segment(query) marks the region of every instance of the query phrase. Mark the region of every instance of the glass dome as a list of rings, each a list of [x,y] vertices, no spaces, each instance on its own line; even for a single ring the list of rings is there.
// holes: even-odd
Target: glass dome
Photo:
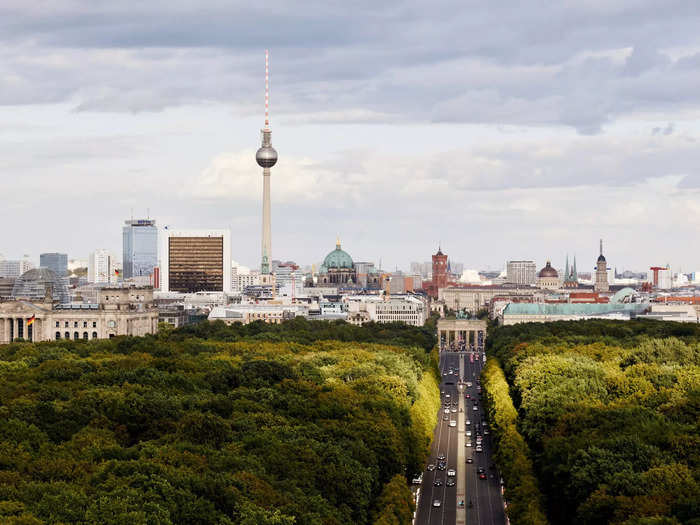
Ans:
[[[50,297],[53,302],[57,302],[63,304],[70,302],[70,296],[65,278],[58,277],[56,273],[46,268],[30,269],[15,280],[12,295],[14,299],[23,299],[35,301],[42,301]]]

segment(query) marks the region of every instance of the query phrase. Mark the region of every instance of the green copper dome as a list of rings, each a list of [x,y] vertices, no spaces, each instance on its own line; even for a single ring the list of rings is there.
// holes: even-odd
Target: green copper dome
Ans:
[[[354,265],[352,259],[349,254],[341,249],[340,241],[338,240],[336,245],[336,249],[329,253],[324,260],[324,261],[319,270],[320,273],[327,273],[328,270],[332,268],[341,269],[353,269]]]

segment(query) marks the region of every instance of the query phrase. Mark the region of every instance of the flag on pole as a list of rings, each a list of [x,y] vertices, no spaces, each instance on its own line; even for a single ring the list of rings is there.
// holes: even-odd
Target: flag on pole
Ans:
[[[34,322],[36,318],[35,315],[33,315],[27,320],[26,324],[27,326],[31,326]]]

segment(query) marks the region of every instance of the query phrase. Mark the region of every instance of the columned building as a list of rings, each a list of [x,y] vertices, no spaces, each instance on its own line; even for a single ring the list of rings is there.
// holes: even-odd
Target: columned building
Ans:
[[[122,335],[139,336],[156,333],[158,326],[158,310],[154,305],[152,288],[104,288],[100,290],[97,304],[80,303],[62,304],[53,301],[49,294],[41,300],[19,297],[9,301],[0,301],[0,344],[6,344],[19,339],[34,342],[65,339],[76,340],[104,339]]]

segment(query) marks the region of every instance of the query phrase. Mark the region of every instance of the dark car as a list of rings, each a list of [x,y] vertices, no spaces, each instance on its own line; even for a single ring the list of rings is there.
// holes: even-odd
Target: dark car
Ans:
[[[433,483],[433,485],[437,487],[442,486],[442,480],[438,479],[435,479]]]
[[[469,458],[468,456],[466,462],[471,464],[472,462],[473,464],[473,459],[470,455]]]
[[[487,479],[487,475],[485,473],[481,473],[480,475],[479,473],[479,479],[484,480],[485,480]]]
[[[446,469],[446,465],[442,464],[438,465],[437,469],[441,471],[447,470]]]
[[[436,467],[434,464],[428,464],[426,470],[429,471],[434,471]]]
[[[477,471],[479,474],[484,473],[485,473],[485,468],[481,466],[479,467],[478,467]]]
[[[443,452],[439,453],[437,457],[439,461],[440,460],[445,460],[446,458],[446,457],[445,453],[441,453]]]
[[[446,482],[446,486],[451,487],[455,486],[455,482],[453,478],[448,478]]]

